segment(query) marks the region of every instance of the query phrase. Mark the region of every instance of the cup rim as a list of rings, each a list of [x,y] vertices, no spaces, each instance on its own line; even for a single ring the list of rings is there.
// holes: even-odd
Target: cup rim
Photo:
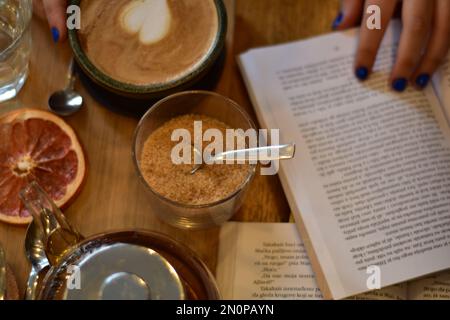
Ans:
[[[25,34],[31,26],[32,16],[33,15],[32,10],[32,0],[23,0],[26,1],[29,8],[27,8],[28,17],[24,24],[24,28],[20,31],[20,34],[16,36],[13,40],[4,50],[0,51],[1,56],[2,55],[6,55],[13,51],[20,41],[21,41]]]
[[[217,9],[218,23],[218,27],[217,34],[209,50],[199,63],[192,71],[166,83],[160,83],[145,85],[140,85],[124,82],[117,80],[100,70],[89,58],[82,48],[78,35],[78,31],[75,29],[68,30],[68,38],[76,61],[87,75],[96,82],[103,86],[111,89],[117,92],[121,92],[127,94],[155,94],[181,87],[190,83],[207,71],[218,58],[221,53],[225,43],[228,25],[226,8],[222,0],[213,0]],[[70,5],[79,5],[82,0],[71,0]]]
[[[136,172],[141,183],[149,190],[160,199],[172,205],[179,207],[190,209],[201,209],[213,207],[224,203],[233,198],[244,190],[252,181],[255,175],[257,165],[253,164],[249,164],[249,172],[246,178],[233,193],[222,199],[210,203],[197,205],[193,204],[188,204],[172,200],[164,196],[152,188],[145,179],[140,168],[136,145],[137,145],[137,139],[141,129],[145,121],[155,110],[163,105],[167,101],[180,96],[199,94],[209,96],[213,96],[224,100],[237,111],[241,114],[244,119],[249,122],[250,127],[256,130],[256,126],[248,114],[233,100],[220,94],[214,92],[201,90],[191,90],[189,91],[185,91],[171,95],[155,103],[141,118],[135,130],[132,145],[132,157]]]

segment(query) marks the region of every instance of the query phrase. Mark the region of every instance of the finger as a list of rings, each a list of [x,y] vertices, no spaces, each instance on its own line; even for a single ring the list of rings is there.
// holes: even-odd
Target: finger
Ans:
[[[341,10],[335,20],[334,20],[332,28],[335,30],[341,30],[356,26],[360,21],[362,16],[362,12],[364,3],[364,0],[342,0],[341,6]]]
[[[386,30],[394,12],[397,1],[393,0],[366,0],[364,8],[364,15],[361,27],[358,47],[355,62],[355,74],[359,80],[363,80],[367,79],[373,67],[377,53]],[[380,23],[381,21],[381,29],[369,29],[366,22],[368,21],[372,14],[367,12],[367,8],[372,5],[375,5],[379,7],[381,12]]]
[[[405,90],[408,84],[408,79],[410,79],[415,71],[422,56],[425,47],[428,41],[431,28],[432,18],[434,12],[435,0],[409,0],[404,2],[402,16],[403,26],[396,61],[391,75],[392,87],[395,90],[400,92]]]
[[[430,79],[430,77],[440,65],[446,57],[450,46],[450,1],[446,0],[437,0],[436,3],[434,15],[434,22],[432,25],[432,29],[427,48],[417,69],[413,77],[413,81],[418,88],[422,88],[426,87]]]
[[[33,11],[39,18],[44,19],[46,18],[45,10],[43,6],[42,0],[33,0]]]
[[[51,28],[52,35],[54,42],[57,42],[65,39],[67,35],[66,24],[66,18],[67,0],[43,0],[44,7],[50,28]]]

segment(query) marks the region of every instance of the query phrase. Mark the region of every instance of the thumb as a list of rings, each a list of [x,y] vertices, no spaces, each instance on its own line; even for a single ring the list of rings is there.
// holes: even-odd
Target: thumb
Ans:
[[[353,27],[359,24],[360,21],[363,14],[364,0],[342,0],[341,11],[338,15],[333,24],[333,30],[342,30]]]
[[[48,22],[51,29],[52,37],[55,43],[65,39],[67,36],[66,20],[67,0],[43,0],[43,3]]]

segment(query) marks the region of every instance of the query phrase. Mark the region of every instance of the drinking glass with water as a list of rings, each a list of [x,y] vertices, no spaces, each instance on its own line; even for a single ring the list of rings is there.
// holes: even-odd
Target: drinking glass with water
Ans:
[[[31,30],[30,26],[32,14],[32,0],[0,0],[0,102],[10,99],[15,97],[23,86],[28,74],[28,68],[31,49]]]

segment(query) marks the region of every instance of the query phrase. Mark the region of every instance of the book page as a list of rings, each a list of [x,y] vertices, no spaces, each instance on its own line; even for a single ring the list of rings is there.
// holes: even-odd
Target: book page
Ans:
[[[231,222],[224,225],[221,230],[217,276],[219,288],[224,299],[231,300],[250,300],[279,299],[302,300],[317,300],[324,298],[315,280],[315,276],[311,268],[309,260],[295,224],[291,223],[241,223]],[[402,284],[356,296],[351,299],[364,300],[406,300],[406,287]]]
[[[368,292],[355,296],[348,298],[348,300],[407,300],[407,284],[403,283],[381,289]]]
[[[399,32],[397,23],[387,33],[370,80],[362,83],[356,80],[352,70],[357,41],[357,31],[340,32],[294,43],[252,50],[240,57],[240,65],[260,122],[264,127],[280,129],[281,142],[296,142],[298,151],[295,160],[280,162],[280,177],[296,221],[302,233],[314,270],[327,280],[318,284],[324,293],[338,299],[369,291],[369,266],[378,267],[381,287],[388,286],[442,270],[450,267],[450,131],[439,103],[432,89],[418,91],[411,88],[401,94],[393,92],[387,84],[398,44]]]
[[[436,73],[433,77],[432,82],[434,89],[440,101],[445,113],[447,119],[450,126],[450,52],[442,66],[438,69]]]
[[[322,295],[315,281],[309,260],[295,224],[285,223],[237,223],[231,222],[224,225],[221,230],[217,276],[218,285],[224,299],[233,300],[289,299],[293,300],[322,299]]]
[[[408,299],[413,300],[450,300],[450,270],[445,272],[441,273],[430,276],[423,279],[416,280],[408,283]]]

